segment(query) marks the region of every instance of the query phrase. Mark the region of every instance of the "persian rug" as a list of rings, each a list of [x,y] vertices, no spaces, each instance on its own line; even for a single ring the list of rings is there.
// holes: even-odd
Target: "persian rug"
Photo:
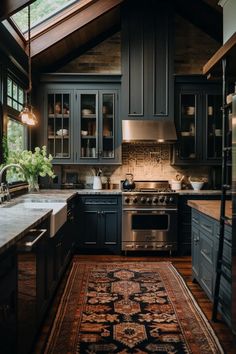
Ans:
[[[112,263],[83,263],[75,259],[70,273],[67,282],[47,344],[45,353],[69,354],[109,354],[114,353],[125,354],[168,353],[193,354],[224,353],[209,323],[194,299],[181,276],[170,262]]]

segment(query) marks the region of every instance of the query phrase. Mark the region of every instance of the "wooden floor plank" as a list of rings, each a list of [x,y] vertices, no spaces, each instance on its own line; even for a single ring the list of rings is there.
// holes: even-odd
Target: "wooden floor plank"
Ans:
[[[148,262],[171,261],[185,281],[190,290],[213,328],[226,354],[236,354],[236,340],[227,324],[222,321],[214,322],[211,321],[212,308],[212,304],[205,293],[196,282],[192,282],[191,269],[191,257],[187,256],[181,257],[169,257],[143,256],[145,257],[138,256],[99,255],[74,255],[79,260],[85,262]],[[45,321],[33,352],[35,354],[43,354],[43,350],[47,336],[49,335],[52,322],[56,312],[58,304],[64,288],[69,269],[68,269],[58,290],[47,317]]]

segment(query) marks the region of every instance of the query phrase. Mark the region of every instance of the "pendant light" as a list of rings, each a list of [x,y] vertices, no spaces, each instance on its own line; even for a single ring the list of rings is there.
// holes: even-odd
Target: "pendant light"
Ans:
[[[32,84],[31,63],[31,37],[30,16],[30,4],[28,7],[28,74],[29,86],[25,93],[25,103],[23,108],[21,112],[20,113],[19,118],[21,119],[22,123],[32,126],[34,126],[38,123],[35,115],[33,112],[33,108],[31,104],[31,96]]]

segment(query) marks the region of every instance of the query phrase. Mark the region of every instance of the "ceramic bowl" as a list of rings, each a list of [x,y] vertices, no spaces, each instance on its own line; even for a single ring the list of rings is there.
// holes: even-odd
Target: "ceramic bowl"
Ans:
[[[83,136],[87,136],[88,135],[88,131],[82,130],[81,131],[81,135]]]
[[[88,109],[82,109],[82,115],[88,115],[92,114],[92,110]]]
[[[204,183],[205,182],[194,181],[192,181],[190,182],[193,189],[195,190],[199,190],[203,187]]]
[[[68,135],[68,130],[66,129],[61,129],[57,131],[57,135],[59,136],[63,136]]]

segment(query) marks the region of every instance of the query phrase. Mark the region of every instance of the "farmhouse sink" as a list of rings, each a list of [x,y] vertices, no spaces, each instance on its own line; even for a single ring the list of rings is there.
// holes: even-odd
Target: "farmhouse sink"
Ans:
[[[20,203],[24,208],[33,209],[52,209],[52,211],[50,219],[50,237],[53,237],[57,232],[63,225],[67,220],[67,203],[59,202],[34,202],[24,201]]]

